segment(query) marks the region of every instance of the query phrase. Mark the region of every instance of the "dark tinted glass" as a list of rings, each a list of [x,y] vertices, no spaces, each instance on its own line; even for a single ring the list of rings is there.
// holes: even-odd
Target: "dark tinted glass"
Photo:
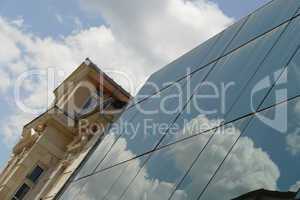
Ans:
[[[226,156],[231,147],[238,138],[248,124],[250,118],[245,118],[217,129],[214,131],[207,134],[199,135],[193,139],[198,141],[194,143],[196,145],[191,148],[196,149],[199,144],[206,146],[200,153],[197,159],[185,176],[176,187],[172,194],[172,199],[176,200],[183,199],[197,199],[199,192],[203,190],[217,168],[221,165],[223,160]],[[199,119],[199,123],[203,124],[203,121]],[[213,123],[208,120],[206,123]]]
[[[19,200],[25,199],[24,198],[28,192],[29,192],[30,188],[27,184],[24,183],[18,190],[14,196]]]
[[[191,101],[176,122],[175,126],[179,127],[180,131],[176,134],[171,133],[164,139],[163,144],[169,143],[184,137],[181,130],[185,124],[190,122],[198,116],[203,116],[215,122],[211,127],[202,127],[201,130],[204,131],[208,128],[216,127],[220,122],[224,121],[226,115],[239,97],[239,96],[247,85],[247,83],[254,75],[278,39],[280,35],[286,26],[287,25],[283,25],[266,35],[255,40],[243,47],[219,60],[218,62],[204,83],[200,83]],[[196,80],[198,79],[197,74],[196,74],[191,77]]]
[[[300,152],[299,105],[299,98],[288,103],[284,103],[276,107],[257,114],[240,138],[237,143],[211,183],[207,188],[201,199],[230,199],[258,189],[263,189],[281,191],[292,191],[296,192],[299,188],[300,173],[299,169],[300,165]]]
[[[275,0],[268,4],[168,65],[150,77],[137,96],[130,104],[131,108],[126,111],[116,125],[116,129],[112,128],[82,168],[76,178],[62,195],[62,200],[85,199],[115,200],[124,199],[171,199],[175,200],[206,199],[210,200],[231,199],[254,190],[261,189],[296,192],[300,185],[300,130],[300,101],[299,92],[300,36],[300,17],[292,19],[300,5],[300,0]]]
[[[298,50],[290,61],[285,70],[280,74],[274,74],[274,79],[278,79],[275,86],[270,93],[263,105],[262,108],[268,107],[277,103],[282,102],[288,99],[293,98],[299,95],[300,93],[300,84],[299,86],[300,78],[300,51],[298,48]]]
[[[203,62],[209,54],[212,48],[218,40],[221,34],[218,34],[212,38],[202,44],[181,57],[163,68],[159,71],[153,74],[146,83],[143,88],[147,88],[146,92],[142,91],[145,89],[143,89],[138,93],[145,94],[149,95],[158,88],[162,88],[167,86],[171,83],[183,77],[200,67],[203,67]],[[137,97],[142,96],[138,94]]]
[[[297,35],[300,30],[300,16],[291,22],[279,40],[257,72],[253,78],[248,83],[237,103],[230,112],[227,119],[230,120],[257,110],[258,106],[262,103],[262,101],[268,93],[275,83],[278,77],[283,71],[290,61],[295,55],[299,47],[300,39]]]
[[[31,173],[32,174],[30,174],[26,177],[34,183],[36,183],[40,177],[43,173],[44,171],[41,167],[37,165]]]
[[[164,90],[159,94],[151,97],[145,101],[135,106],[135,108],[140,111],[131,123],[125,124],[123,128],[125,129],[126,133],[122,135],[107,156],[100,168],[104,168],[114,164],[139,155],[154,148],[164,136],[170,125],[174,122],[176,118],[182,110],[188,100],[190,99],[191,93],[198,82],[202,82],[213,65],[210,65],[205,68],[201,69],[198,74],[197,79],[191,80],[189,76],[185,79]]]
[[[210,53],[204,58],[203,63],[204,64],[210,63],[212,61],[224,55],[226,48],[228,48],[228,47],[234,38],[238,33],[246,21],[247,21],[248,17],[245,17],[226,29],[221,33],[219,38],[216,43],[211,49]]]
[[[130,106],[132,106],[136,104],[136,103],[140,103],[143,99],[144,100],[152,95],[153,95],[159,92],[162,88],[159,88],[157,84],[151,80],[148,79],[144,85],[142,87],[134,98]],[[166,87],[172,84],[169,82],[164,86]],[[164,87],[163,85],[162,87]]]
[[[199,154],[204,147],[209,138],[212,132],[205,134],[207,135],[200,136],[183,141],[159,150],[153,153],[152,157],[150,159],[132,183],[122,199],[141,199],[145,198],[149,200],[152,199],[154,200],[159,199],[168,199],[175,187],[184,176],[187,171]],[[180,195],[180,191],[179,193],[175,195]],[[137,184],[139,188],[137,189]]]
[[[79,178],[86,176],[92,173],[100,162],[105,158],[105,156],[110,150],[118,138],[118,136],[114,134],[108,134],[103,140],[96,149],[88,160],[80,170],[76,176],[75,179],[76,180]]]
[[[92,199],[103,200],[112,198],[117,198],[122,195],[122,192],[126,190],[127,185],[129,185],[131,180],[137,175],[140,169],[147,157],[145,156],[138,159],[133,160],[116,166],[103,171],[88,178],[87,184],[84,187],[80,195],[79,199]]]
[[[117,140],[122,133],[122,125],[128,123],[134,118],[138,111],[134,108],[131,108],[124,112],[123,114],[119,120],[111,126],[109,131],[102,141],[100,143],[96,149],[91,156],[83,166],[78,173],[75,178],[75,180],[81,177],[88,175],[93,172],[99,163],[104,159],[106,155],[111,149],[113,145]]]
[[[250,40],[264,33],[265,32],[270,30],[284,22],[294,16],[298,9],[300,5],[300,1],[296,0],[274,0],[274,1],[261,8],[251,15],[236,38],[233,41],[228,50],[229,51],[238,47]]]
[[[78,199],[78,197],[83,188],[86,183],[87,179],[81,179],[83,180],[76,181],[76,182],[69,185],[68,188],[67,188],[59,199],[62,200],[74,200]]]
[[[169,85],[173,82],[202,67],[204,67],[211,62],[223,55],[226,48],[230,43],[247,19],[246,17],[231,26],[225,30],[221,33],[215,36],[206,42],[200,45],[194,49],[152,75],[139,92],[135,99],[135,103],[148,96],[157,92],[161,89]]]
[[[144,173],[144,171],[141,166],[143,166],[145,161],[147,160],[149,155],[146,155],[130,161],[123,164],[122,165],[121,173],[119,175],[113,182],[110,186],[108,190],[106,190],[103,194],[103,199],[117,200],[121,198],[128,189],[132,183],[132,182],[136,177],[139,173]],[[136,185],[137,188],[141,185]]]
[[[155,147],[163,136],[165,132],[178,114],[180,112],[181,108],[188,97],[184,94],[186,90],[185,88],[186,80],[182,80],[182,81],[162,91],[162,93],[152,96],[145,101],[135,106],[139,112],[135,118],[131,122],[127,124],[123,124],[124,129],[123,133],[105,159],[102,168],[104,168],[131,158],[139,155],[145,152],[150,150]]]

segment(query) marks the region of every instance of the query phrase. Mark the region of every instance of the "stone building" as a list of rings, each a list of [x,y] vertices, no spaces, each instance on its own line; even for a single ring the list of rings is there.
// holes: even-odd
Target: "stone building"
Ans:
[[[11,158],[2,172],[0,176],[0,200],[15,200],[52,199],[71,176],[88,154],[92,151],[95,144],[101,142],[104,132],[119,116],[131,97],[130,94],[117,84],[88,59],[86,59],[54,92],[55,96],[55,100],[52,107],[42,114],[24,126],[21,138],[13,149]]]

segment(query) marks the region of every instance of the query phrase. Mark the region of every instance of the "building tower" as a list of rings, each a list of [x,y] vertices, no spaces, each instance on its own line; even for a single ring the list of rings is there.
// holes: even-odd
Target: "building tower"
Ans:
[[[102,141],[104,130],[108,128],[119,116],[130,99],[131,95],[116,83],[88,59],[87,59],[54,91],[55,99],[52,107],[42,114],[24,126],[21,138],[13,149],[11,158],[2,172],[0,178],[0,200],[15,200],[52,199],[80,165],[80,164],[93,149],[94,145]]]

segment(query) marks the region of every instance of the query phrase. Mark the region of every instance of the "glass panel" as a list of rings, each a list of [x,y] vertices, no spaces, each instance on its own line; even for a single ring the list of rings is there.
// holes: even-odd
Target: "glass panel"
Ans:
[[[203,61],[203,64],[206,64],[224,55],[224,52],[227,47],[228,49],[229,44],[231,43],[233,39],[240,30],[248,18],[248,16],[244,18],[235,23],[234,24],[223,31],[220,37],[216,43],[212,48],[208,56],[205,57]]]
[[[44,171],[40,166],[36,166],[32,172],[32,173],[27,176],[27,178],[33,182],[34,183],[36,183],[37,182],[39,178],[42,174]]]
[[[71,183],[63,193],[62,196],[59,197],[60,200],[76,200],[84,185],[86,184],[87,180],[88,179],[83,179],[81,180],[80,180],[74,183]]]
[[[190,98],[192,92],[199,82],[202,82],[213,65],[212,64],[207,67],[200,70],[197,76],[197,79],[190,80],[190,76],[161,92],[163,93],[153,96],[140,104],[136,105],[137,109],[139,109],[141,114],[137,116],[134,120],[125,127],[126,131],[114,146],[112,150],[104,161],[102,168],[108,167],[114,164],[134,157],[154,148],[160,141],[169,127],[182,110],[183,107]],[[152,114],[148,112],[152,110]]]
[[[198,116],[204,116],[215,123],[208,127],[198,127],[199,131],[204,131],[217,126],[222,122],[231,108],[239,97],[243,90],[246,86],[248,81],[252,78],[275,43],[285,27],[285,25],[280,27],[262,37],[255,40],[243,47],[219,60],[217,64],[206,80],[203,84],[198,84],[198,88],[189,104],[174,125],[172,131],[177,129],[180,131],[176,134],[175,132],[170,133],[164,138],[163,145],[170,143],[182,138],[186,137],[181,130],[186,123],[194,123],[190,121]],[[197,80],[197,73],[191,77]],[[238,75],[234,75],[237,73],[238,71]]]
[[[300,78],[300,51],[298,48],[298,50],[294,56],[291,60],[287,67],[280,76],[279,80],[275,75],[274,79],[278,79],[275,86],[272,90],[261,108],[265,108],[278,103],[297,96],[300,94],[300,84],[299,86]]]
[[[168,86],[172,82],[176,81],[190,73],[194,70],[198,68],[203,66],[202,64],[204,59],[209,55],[209,53],[221,34],[218,34],[202,44],[192,50],[186,54],[169,64],[151,76],[145,86],[149,88],[150,87],[146,85],[151,85],[155,84],[155,87],[152,87],[152,90],[155,90],[155,88],[162,88]],[[146,93],[141,90],[140,93],[145,94],[152,94],[152,93],[149,89]]]
[[[183,80],[164,90],[160,94],[153,96],[140,104],[135,105],[141,114],[134,118],[132,122],[123,127],[126,131],[114,146],[112,150],[108,155],[101,167],[102,169],[110,166],[114,164],[134,157],[152,149],[160,142],[166,131],[178,115],[182,108],[190,98],[191,94],[198,82],[202,82],[213,65],[213,63],[207,67],[200,70],[196,79],[190,80],[190,76]]]
[[[251,15],[246,23],[243,27],[241,31],[231,44],[227,52],[231,51],[231,50],[236,48],[265,32],[268,31],[294,16],[296,12],[300,5],[300,1],[290,0],[276,0],[271,3],[260,9]]]
[[[243,93],[236,104],[234,105],[227,118],[228,121],[257,110],[262,101],[265,97],[267,93],[274,84],[277,79],[279,74],[283,72],[284,68],[289,62],[294,55],[297,50],[300,43],[300,37],[296,36],[300,33],[300,16],[290,23],[278,42],[262,65],[259,69],[254,77],[249,82],[246,88],[244,88]]]
[[[251,122],[237,143],[213,180],[203,195],[201,199],[230,199],[254,190],[261,189],[284,192],[291,191],[298,191],[300,180],[300,140],[299,121],[300,117],[299,112],[300,99],[299,98],[292,101],[287,104],[285,103],[258,114]]]
[[[145,156],[138,159],[127,162],[113,167],[100,172],[89,177],[87,182],[83,188],[80,194],[78,199],[95,199],[99,200],[112,199],[108,198],[108,194],[113,190],[117,189],[116,193],[112,194],[115,199],[124,190],[129,183],[137,174],[148,156]]]
[[[186,175],[180,182],[173,191],[170,199],[179,200],[196,199],[200,191],[202,191],[208,181],[213,175],[214,172],[222,162],[230,148],[238,138],[240,134],[245,128],[248,124],[250,118],[246,118],[224,126],[217,129],[217,131],[212,135],[200,135],[199,137],[195,137],[194,140],[196,140],[192,149],[197,149],[198,144],[204,144],[205,146],[204,150],[200,154],[196,161],[191,167],[190,171]],[[205,137],[209,137],[207,144],[206,142],[207,138]],[[205,139],[205,141],[202,140]]]
[[[120,119],[115,123],[111,125],[109,132],[100,143],[96,149],[92,154],[91,156],[79,171],[75,178],[75,180],[76,180],[81,177],[91,174],[93,171],[97,166],[104,158],[110,150],[119,137],[123,131],[121,127],[125,124],[129,122],[135,117],[137,113],[137,109],[133,107],[123,113]]]
[[[130,106],[133,106],[138,103],[153,95],[158,93],[162,88],[166,86],[166,87],[170,85],[171,83],[168,82],[168,84],[162,86],[161,85],[162,84],[158,85],[153,81],[151,80],[151,76],[145,83],[136,95],[135,95],[133,100]],[[161,87],[160,89],[160,85]]]
[[[122,199],[126,199],[130,200],[137,199],[145,199],[149,200],[164,199],[168,199],[178,182],[182,179],[184,175],[188,170],[192,163],[196,158],[204,147],[210,136],[214,132],[210,132],[200,136],[183,141],[159,150],[153,153],[152,157],[150,159],[132,183]],[[181,195],[179,193],[175,195]]]
[[[140,91],[135,100],[137,102],[142,99],[148,96],[157,92],[162,88],[169,86],[170,82],[175,81],[192,72],[199,68],[203,67],[211,62],[221,56],[227,46],[229,45],[233,38],[240,29],[247,19],[246,17],[229,27],[221,33],[217,35],[212,38],[181,57],[160,70],[154,74],[153,74]]]
[[[156,93],[166,86],[166,88],[171,86],[172,84],[176,84],[176,80],[173,76],[174,80],[168,80],[163,76],[167,76],[163,73],[157,72],[154,75],[157,73],[160,73],[156,76],[160,76],[161,80],[157,77],[155,78],[159,79],[157,81],[151,80],[151,78],[148,80],[139,92],[135,97],[134,99],[134,103],[137,103],[144,99],[151,96],[151,95]],[[199,73],[201,73],[201,77],[205,77],[207,73],[208,73],[212,66],[212,64],[209,65],[199,70]],[[189,72],[184,75],[186,75],[190,73],[191,71],[190,69]],[[161,81],[164,81],[164,83],[159,82]],[[169,74],[169,71],[168,73],[165,74]],[[201,81],[202,79],[198,80]],[[161,85],[163,84],[164,86]],[[172,78],[171,76],[170,78]],[[172,82],[173,81],[175,82]]]
[[[136,105],[136,109],[138,109],[139,113],[133,120],[133,121],[127,124],[123,124],[123,133],[107,156],[103,162],[102,169],[142,154],[154,148],[158,143],[171,123],[172,123],[187,100],[186,90],[186,78],[168,88],[160,93],[149,98],[141,103]]]
[[[88,160],[84,165],[79,171],[75,178],[75,180],[88,175],[92,173],[99,163],[101,162],[112,147],[115,142],[117,141],[118,137],[118,136],[112,133],[111,133],[106,136],[105,137],[103,141],[101,141],[101,142]]]
[[[123,169],[123,173],[115,181],[111,186],[109,190],[106,192],[104,197],[103,200],[105,199],[114,200],[119,200],[122,195],[123,197],[124,192],[127,191],[128,188],[131,183],[140,171],[141,169],[141,163],[145,161],[147,159],[143,158],[138,158],[128,162],[130,163]]]

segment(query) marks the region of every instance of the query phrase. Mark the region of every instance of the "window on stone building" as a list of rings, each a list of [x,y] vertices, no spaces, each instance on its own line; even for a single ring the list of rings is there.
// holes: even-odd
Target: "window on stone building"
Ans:
[[[20,200],[24,199],[24,198],[28,192],[29,192],[30,188],[25,182],[17,191],[12,199],[13,200]]]
[[[43,168],[41,168],[38,164],[33,170],[27,177],[27,179],[28,179],[34,183],[37,183],[38,180],[43,173],[44,172]]]

